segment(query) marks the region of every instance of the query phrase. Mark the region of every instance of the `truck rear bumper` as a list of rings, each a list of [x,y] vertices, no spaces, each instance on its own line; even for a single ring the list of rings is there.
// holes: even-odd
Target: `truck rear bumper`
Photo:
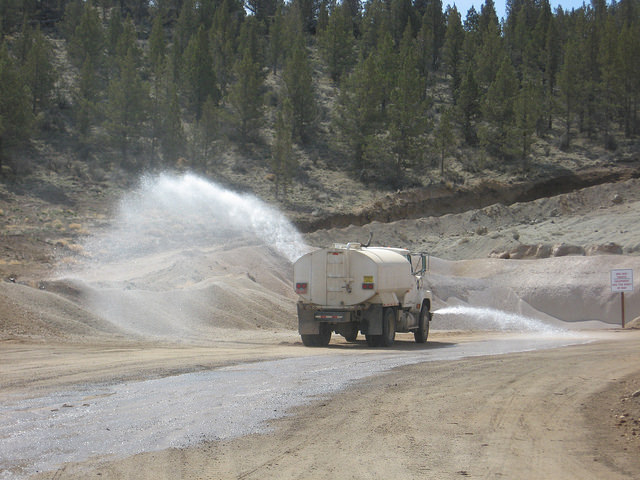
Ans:
[[[320,325],[325,324],[337,326],[349,323],[356,322],[359,328],[362,333],[375,334],[382,334],[382,307],[378,305],[360,305],[341,308],[334,308],[323,306],[310,305],[299,302],[297,305],[298,315],[299,333],[306,335],[316,335],[320,333]]]
[[[311,334],[320,334],[320,324],[331,324],[348,323],[352,321],[352,316],[353,312],[349,310],[320,310],[298,303],[298,315],[299,333],[304,335]]]

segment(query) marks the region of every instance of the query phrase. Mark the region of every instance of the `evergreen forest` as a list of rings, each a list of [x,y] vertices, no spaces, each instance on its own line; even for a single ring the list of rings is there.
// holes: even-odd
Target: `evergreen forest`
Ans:
[[[498,19],[493,0],[486,0],[479,10],[460,11],[437,0],[89,0],[0,0],[0,164],[3,174],[26,175],[45,144],[95,169],[119,168],[134,172],[184,165],[207,174],[214,173],[222,155],[233,151],[237,169],[265,168],[281,192],[304,178],[299,158],[321,158],[332,168],[341,169],[366,184],[392,189],[412,186],[414,171],[428,167],[442,177],[452,157],[472,170],[486,165],[523,171],[536,168],[531,146],[542,139],[568,152],[579,139],[612,151],[640,134],[640,0],[594,1],[575,10],[552,9],[548,0],[507,0],[506,18]]]

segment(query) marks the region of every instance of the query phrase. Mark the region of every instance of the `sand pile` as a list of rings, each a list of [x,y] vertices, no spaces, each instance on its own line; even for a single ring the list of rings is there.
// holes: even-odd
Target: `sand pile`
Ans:
[[[0,283],[0,301],[5,305],[0,327],[4,338],[55,338],[59,340],[82,341],[92,338],[99,340],[115,339],[136,341],[149,340],[176,342],[204,342],[225,337],[227,329],[254,330],[258,329],[289,330],[296,328],[294,294],[289,285],[291,263],[266,247],[256,246],[222,250],[216,248],[165,252],[147,257],[138,257],[136,261],[103,265],[101,269],[94,268],[53,280],[42,282],[39,289],[11,283]]]

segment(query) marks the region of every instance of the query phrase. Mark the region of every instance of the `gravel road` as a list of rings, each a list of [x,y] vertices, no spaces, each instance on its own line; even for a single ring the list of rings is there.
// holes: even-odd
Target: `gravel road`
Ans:
[[[556,332],[552,334],[496,334],[461,342],[432,342],[423,347],[407,341],[397,342],[397,348],[383,351],[364,348],[341,351],[341,345],[334,346],[331,356],[326,354],[240,364],[216,369],[137,381],[127,381],[109,384],[82,384],[66,390],[30,398],[6,396],[0,407],[0,479],[20,478],[41,471],[54,470],[65,462],[82,462],[94,456],[111,455],[122,458],[141,453],[193,446],[202,442],[226,440],[264,431],[271,420],[283,417],[294,408],[339,392],[359,380],[386,372],[396,367],[431,361],[453,361],[463,358],[546,349],[592,341],[596,333]]]

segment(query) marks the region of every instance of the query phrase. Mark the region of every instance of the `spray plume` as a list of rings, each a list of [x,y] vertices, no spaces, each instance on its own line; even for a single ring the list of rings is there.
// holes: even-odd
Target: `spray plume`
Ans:
[[[83,292],[77,297],[90,312],[121,331],[145,337],[206,341],[212,328],[251,328],[256,325],[282,326],[293,316],[288,295],[292,295],[287,270],[291,262],[308,250],[301,236],[283,214],[253,196],[235,193],[193,174],[177,175],[162,174],[143,178],[137,189],[122,198],[118,211],[108,228],[89,237],[82,246],[86,254],[85,260],[70,272],[61,272],[61,282],[73,282],[73,290]]]
[[[434,313],[439,316],[447,316],[450,323],[453,318],[461,320],[464,324],[464,328],[468,328],[486,330],[511,331],[528,332],[553,333],[567,332],[566,330],[546,324],[537,319],[519,314],[486,307],[473,307],[462,305],[457,305],[439,309]]]
[[[119,260],[179,248],[200,246],[223,245],[232,241],[235,246],[244,243],[266,245],[273,248],[291,262],[308,250],[300,234],[290,222],[278,211],[251,195],[235,193],[214,183],[192,174],[186,174],[179,176],[163,174],[158,176],[148,176],[143,178],[138,189],[122,199],[118,215],[109,230],[88,240],[83,247],[93,260],[102,261]]]

